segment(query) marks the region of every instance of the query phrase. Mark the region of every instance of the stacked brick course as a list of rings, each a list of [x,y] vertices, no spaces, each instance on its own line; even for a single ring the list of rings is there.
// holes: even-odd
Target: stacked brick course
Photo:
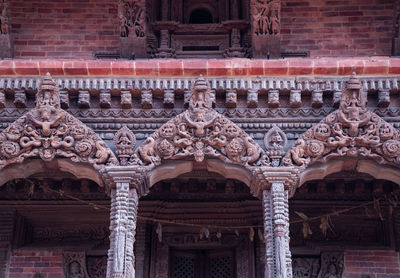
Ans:
[[[12,253],[11,261],[10,265],[9,278],[32,278],[36,274],[40,274],[40,278],[64,278],[62,264],[62,252],[58,250],[51,251],[16,251]]]
[[[328,0],[282,0],[282,9],[281,19],[282,27],[281,31],[282,35],[282,49],[288,51],[310,51],[311,56],[352,56],[375,55],[390,55],[392,46],[391,41],[393,34],[394,1],[370,0],[342,0],[338,1]]]
[[[344,278],[396,278],[400,277],[399,253],[392,251],[378,251],[360,250],[355,251],[349,251],[345,252],[345,273]]]
[[[86,58],[93,57],[93,52],[102,51],[116,51],[119,47],[119,37],[117,13],[117,1],[109,0],[14,0],[10,2],[11,20],[11,27],[14,40],[15,57],[33,57]]]
[[[324,0],[282,0],[281,29],[283,51],[310,51],[311,56],[338,56],[391,55],[391,40],[393,35],[394,1],[370,0],[344,0],[340,1]],[[93,52],[104,51],[117,51],[119,47],[119,26],[117,14],[117,1],[111,0],[12,0],[10,5],[12,29],[15,48],[15,57],[34,57],[85,58],[93,57]]]

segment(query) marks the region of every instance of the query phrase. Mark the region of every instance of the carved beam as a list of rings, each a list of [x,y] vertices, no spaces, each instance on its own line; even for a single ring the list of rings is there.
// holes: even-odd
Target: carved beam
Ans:
[[[14,103],[17,109],[18,108],[26,108],[27,104],[26,102],[27,98],[24,90],[18,90],[16,91],[15,92],[14,99]]]

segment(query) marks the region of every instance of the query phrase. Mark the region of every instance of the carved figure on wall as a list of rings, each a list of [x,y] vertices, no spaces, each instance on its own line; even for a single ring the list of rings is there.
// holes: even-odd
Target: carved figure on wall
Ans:
[[[301,167],[305,167],[315,161],[325,161],[331,158],[343,156],[356,157],[360,156],[370,158],[379,163],[386,163],[396,165],[400,164],[400,132],[373,112],[367,110],[366,105],[366,95],[363,90],[360,80],[354,74],[343,88],[339,109],[329,115],[319,123],[307,131],[297,140],[292,148],[288,152],[283,160],[284,165],[296,165]]]
[[[89,277],[86,270],[86,260],[84,252],[67,252],[63,253],[63,264],[64,274],[66,278],[89,278]]]
[[[265,154],[258,144],[236,125],[225,117],[215,111],[212,107],[212,97],[209,83],[202,76],[192,83],[189,105],[189,109],[166,123],[140,146],[129,163],[136,164],[154,166],[160,164],[162,160],[171,159],[182,159],[188,157],[194,157],[196,161],[200,162],[204,160],[206,156],[217,158],[227,162],[241,164],[247,166],[263,164],[269,164],[269,160],[266,158]]]
[[[0,17],[0,24],[1,34],[9,34],[9,26],[8,9],[9,3],[7,2],[3,2],[1,7],[2,11]]]
[[[253,33],[257,35],[276,35],[280,33],[280,0],[253,0],[251,4],[252,16],[253,17],[252,22]]]
[[[23,162],[26,158],[35,158],[39,157],[46,161],[50,161],[57,157],[68,158],[75,162],[85,162],[91,164],[94,168],[98,169],[106,165],[117,165],[118,161],[112,152],[98,136],[90,129],[81,122],[60,108],[60,96],[58,87],[49,74],[47,74],[40,86],[37,96],[36,107],[20,118],[3,131],[0,135],[0,169],[10,164]]]
[[[323,253],[321,257],[321,269],[318,278],[339,278],[343,277],[344,267],[344,257],[343,253]]]
[[[118,15],[120,27],[120,36],[123,37],[133,36],[140,37],[145,37],[146,16],[145,9],[145,5],[144,1],[140,0],[119,0],[118,7]]]
[[[293,278],[317,278],[320,270],[320,265],[319,258],[296,257],[298,258],[292,258],[293,272]]]

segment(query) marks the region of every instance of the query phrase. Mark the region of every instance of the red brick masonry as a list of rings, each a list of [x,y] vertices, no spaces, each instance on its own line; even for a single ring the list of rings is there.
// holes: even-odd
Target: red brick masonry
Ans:
[[[13,252],[11,258],[9,274],[9,278],[30,278],[34,277],[34,274],[39,273],[41,278],[64,278],[62,266],[62,252],[56,250],[50,251],[46,251],[23,251]]]
[[[380,57],[333,58],[295,58],[276,60],[234,59],[207,59],[199,60],[195,59],[179,60],[138,60],[134,61],[120,60],[32,60],[20,59],[0,61],[0,76],[14,76],[18,75],[31,76],[43,75],[48,71],[54,76],[137,76],[154,77],[161,76],[165,77],[172,76],[194,77],[202,74],[209,77],[258,76],[280,76],[341,75],[346,76],[354,72],[360,75],[400,75],[400,58]]]
[[[345,271],[344,278],[400,278],[399,253],[392,251],[388,251],[358,250],[353,251],[345,251]]]

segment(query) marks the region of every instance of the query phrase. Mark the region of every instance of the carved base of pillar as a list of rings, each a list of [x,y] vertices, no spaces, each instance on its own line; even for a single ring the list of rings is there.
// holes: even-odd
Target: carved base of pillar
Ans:
[[[144,37],[121,37],[120,40],[120,49],[121,57],[124,58],[131,59],[134,55],[134,58],[146,58],[147,56],[147,51],[146,38]]]
[[[280,45],[281,39],[280,35],[254,35],[253,33],[252,42],[252,54],[253,58],[280,58],[281,56],[281,52]]]
[[[10,36],[9,34],[0,35],[0,58],[12,58],[13,54],[13,49]]]
[[[176,58],[175,51],[174,49],[170,48],[159,48],[158,47],[157,52],[155,55],[156,58]]]
[[[392,53],[393,56],[400,56],[400,38],[393,38]]]

